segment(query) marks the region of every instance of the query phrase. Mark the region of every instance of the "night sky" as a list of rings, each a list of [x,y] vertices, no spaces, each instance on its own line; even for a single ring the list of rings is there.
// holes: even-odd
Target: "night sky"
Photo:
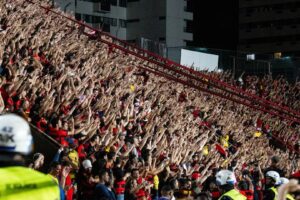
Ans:
[[[193,0],[193,4],[194,22],[193,26],[194,28],[194,46],[221,49],[226,49],[235,50],[238,42],[238,0],[207,0]]]

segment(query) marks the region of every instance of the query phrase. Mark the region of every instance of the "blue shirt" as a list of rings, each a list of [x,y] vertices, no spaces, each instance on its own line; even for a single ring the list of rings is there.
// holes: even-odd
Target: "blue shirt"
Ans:
[[[99,199],[104,197],[110,200],[116,200],[115,194],[110,190],[109,191],[108,187],[103,184],[98,184],[96,187],[95,195],[95,199]]]

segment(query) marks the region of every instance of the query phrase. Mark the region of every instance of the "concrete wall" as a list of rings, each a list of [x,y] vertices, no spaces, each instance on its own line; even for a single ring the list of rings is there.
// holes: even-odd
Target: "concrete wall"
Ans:
[[[186,44],[184,40],[187,40],[192,41],[194,36],[190,33],[186,33],[184,32],[184,28],[186,25],[185,19],[190,20],[194,19],[193,18],[192,14],[186,13],[184,10],[185,5],[186,7],[186,2],[183,0],[167,0],[166,30],[166,43],[168,47],[172,47],[185,46]]]

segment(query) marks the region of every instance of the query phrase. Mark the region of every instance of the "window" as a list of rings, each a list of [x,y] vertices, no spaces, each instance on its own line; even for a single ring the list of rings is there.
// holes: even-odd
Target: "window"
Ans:
[[[112,27],[113,26],[117,26],[117,19],[115,19],[113,18],[111,22]]]
[[[75,13],[75,19],[79,21],[80,19],[81,21],[81,14],[79,13]]]
[[[111,1],[111,5],[116,6],[117,6],[117,0],[111,0],[110,3]]]
[[[120,28],[121,27],[126,28],[126,20],[119,19]]]
[[[164,37],[159,37],[159,42],[165,42],[166,40],[166,38]]]
[[[193,46],[193,44],[194,46],[193,41],[184,40],[184,41],[186,44],[186,46]]]
[[[188,32],[189,33],[193,32],[192,28],[193,26],[193,22],[190,20],[185,20],[186,26],[185,28],[184,26],[184,32]]]
[[[119,6],[122,7],[127,7],[127,0],[120,0],[119,2]]]
[[[91,15],[83,15],[83,20],[88,23],[92,23],[92,19],[93,20]]]
[[[108,11],[110,11],[110,0],[101,0],[101,10]]]
[[[102,22],[102,17],[98,16],[93,16],[92,23],[98,23]]]
[[[187,3],[185,7],[184,6],[184,11],[189,12],[193,12],[193,4],[192,6],[193,2],[194,1],[187,1]]]
[[[141,20],[139,19],[131,19],[126,21],[128,23],[140,22],[139,21]]]
[[[87,15],[83,14],[82,17],[84,21],[88,23],[99,24],[104,24],[113,26],[117,26],[117,19],[105,17],[99,16]],[[78,18],[81,15],[77,13],[79,15]]]
[[[108,24],[104,24],[106,23],[102,24],[102,30],[105,32],[110,32],[110,25]]]
[[[134,39],[132,40],[125,40],[129,43],[134,44],[136,43],[136,40]]]
[[[249,17],[254,13],[254,9],[252,8],[247,8],[246,12],[246,16]]]

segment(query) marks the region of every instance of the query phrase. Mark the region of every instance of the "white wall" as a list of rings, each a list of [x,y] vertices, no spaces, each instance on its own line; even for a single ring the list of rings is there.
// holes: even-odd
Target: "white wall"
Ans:
[[[196,69],[200,70],[204,70],[213,71],[217,69],[218,68],[218,64],[219,56],[217,55],[204,53],[182,49],[181,51],[181,55],[180,64],[183,65],[188,66],[188,67],[192,66]]]
[[[193,35],[190,33],[185,33],[183,28],[187,25],[186,24],[184,19],[192,20],[193,18],[192,14],[187,14],[184,10],[184,6],[186,6],[186,2],[183,0],[167,0],[167,4],[166,33],[166,38],[167,38],[166,42],[168,47],[173,47],[184,46],[186,45],[184,40],[193,40]],[[186,17],[191,17],[189,18],[184,18]]]

